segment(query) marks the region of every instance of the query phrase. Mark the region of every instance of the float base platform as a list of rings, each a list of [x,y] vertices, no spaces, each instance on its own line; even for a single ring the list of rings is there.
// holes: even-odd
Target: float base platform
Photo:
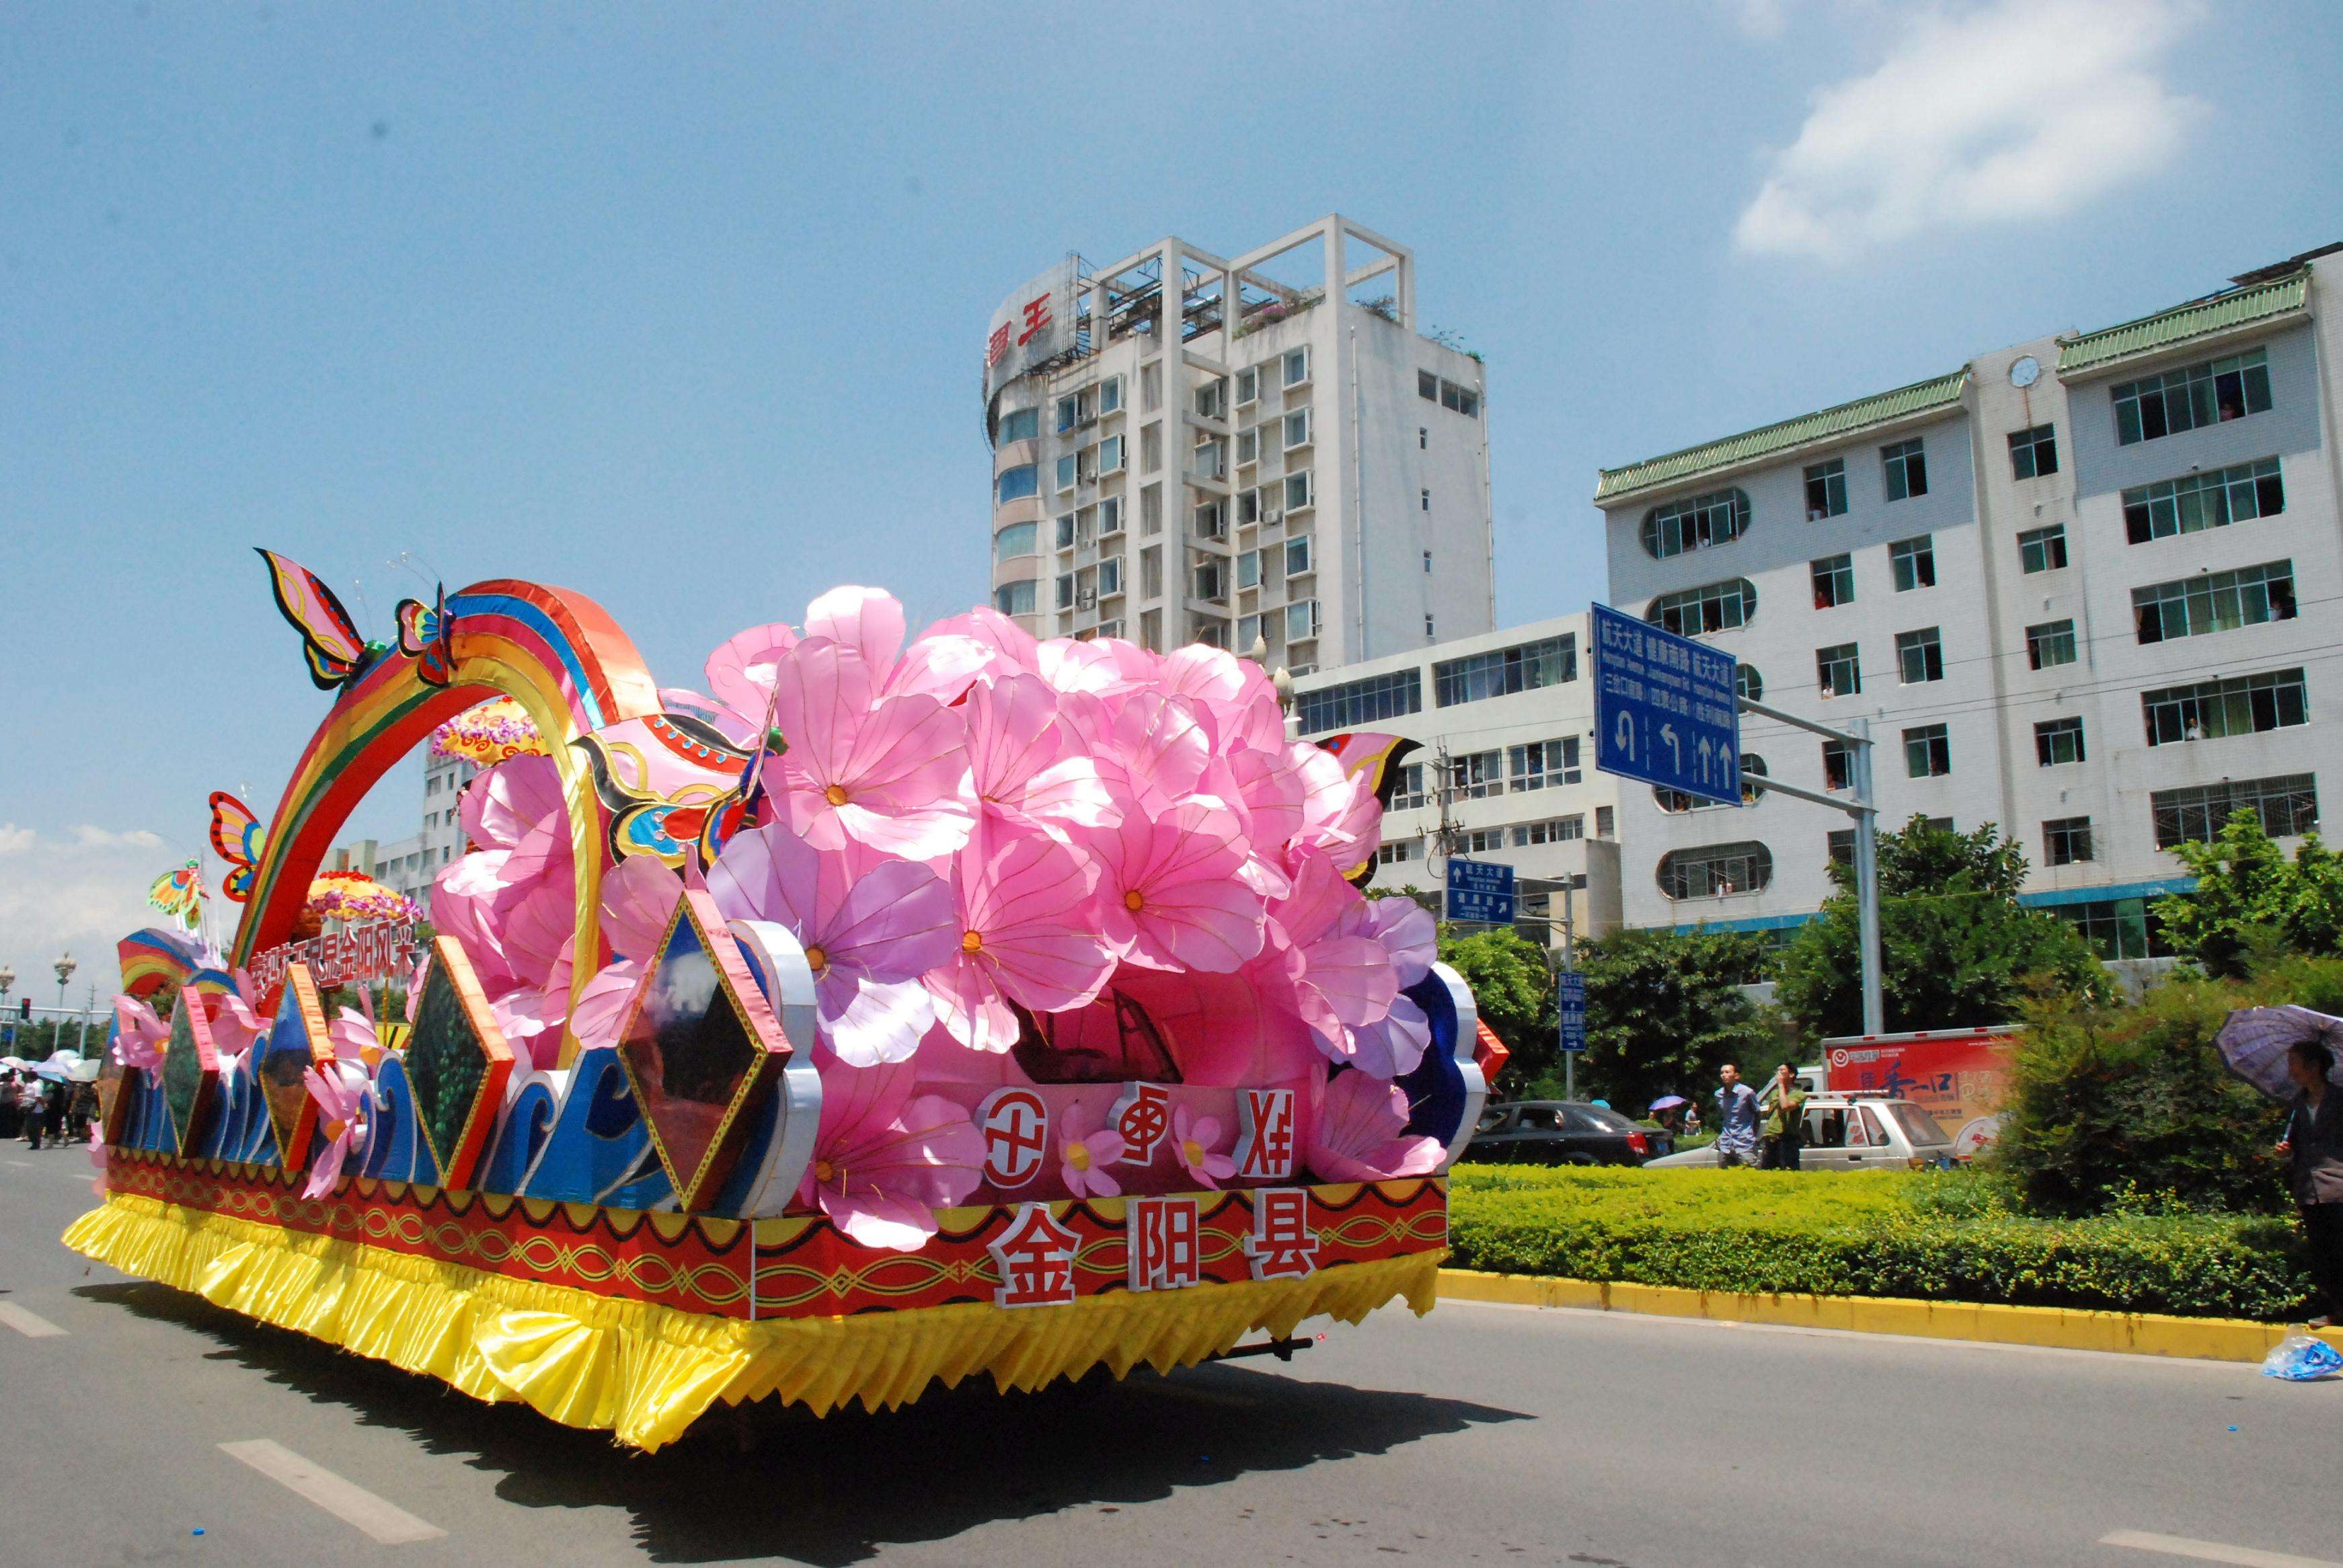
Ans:
[[[65,1244],[119,1271],[195,1293],[221,1307],[443,1382],[486,1402],[525,1402],[550,1418],[649,1450],[673,1441],[712,1405],[775,1397],[823,1413],[854,1400],[875,1411],[910,1402],[930,1386],[988,1372],[1002,1391],[1030,1390],[1104,1366],[1117,1378],[1141,1365],[1165,1372],[1225,1352],[1254,1331],[1282,1337],[1313,1315],[1353,1322],[1394,1299],[1421,1314],[1433,1308],[1445,1240],[1445,1183],[1426,1179],[1310,1188],[1322,1266],[1296,1279],[1212,1278],[1246,1270],[1240,1237],[1250,1213],[1244,1191],[1203,1193],[1205,1282],[1180,1290],[1122,1289],[1123,1199],[1050,1205],[1082,1235],[1071,1303],[1010,1308],[992,1303],[999,1278],[984,1248],[1014,1211],[985,1209],[943,1211],[943,1231],[920,1253],[881,1253],[848,1246],[818,1218],[736,1221],[604,1210],[355,1180],[314,1202],[277,1172],[116,1152],[107,1201],[66,1230]],[[693,1296],[712,1311],[669,1304]]]

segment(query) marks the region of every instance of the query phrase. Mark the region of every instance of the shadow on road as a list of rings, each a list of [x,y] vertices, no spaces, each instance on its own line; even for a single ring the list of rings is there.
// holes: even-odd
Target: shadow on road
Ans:
[[[483,1405],[438,1383],[252,1321],[160,1285],[136,1283],[82,1287],[75,1294],[187,1328],[219,1342],[211,1358],[233,1360],[315,1401],[347,1407],[361,1423],[405,1432],[427,1449],[502,1476],[497,1493],[519,1507],[619,1507],[631,1514],[637,1541],[658,1562],[693,1563],[773,1555],[835,1568],[866,1560],[886,1545],[944,1540],[991,1522],[1139,1503],[1254,1472],[1294,1470],[1528,1415],[1463,1401],[1302,1381],[1223,1362],[1162,1377],[1142,1371],[1118,1383],[1102,1373],[1028,1395],[997,1393],[982,1376],[890,1414],[851,1409],[820,1419],[768,1402],[745,1412],[718,1408],[677,1443],[649,1456],[618,1448],[605,1435],[558,1425],[522,1405]]]

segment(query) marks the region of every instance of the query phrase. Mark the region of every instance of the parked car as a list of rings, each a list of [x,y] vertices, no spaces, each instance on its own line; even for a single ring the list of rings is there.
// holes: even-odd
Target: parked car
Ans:
[[[1800,1160],[1803,1170],[1836,1170],[1956,1164],[1954,1141],[1926,1110],[1911,1101],[1865,1093],[1826,1093],[1810,1096],[1805,1110],[1805,1140]],[[1717,1165],[1714,1145],[1650,1161],[1653,1165],[1674,1168]]]
[[[1467,1161],[1544,1165],[1638,1165],[1674,1150],[1674,1135],[1661,1129],[1642,1127],[1610,1108],[1573,1101],[1505,1102],[1486,1107],[1465,1156]]]

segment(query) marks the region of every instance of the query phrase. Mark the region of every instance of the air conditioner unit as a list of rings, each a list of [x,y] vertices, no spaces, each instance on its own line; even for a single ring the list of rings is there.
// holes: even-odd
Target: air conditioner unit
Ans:
[[[1078,593],[1075,603],[1076,608],[1080,609],[1094,609],[1098,601],[1098,595],[1094,590]]]

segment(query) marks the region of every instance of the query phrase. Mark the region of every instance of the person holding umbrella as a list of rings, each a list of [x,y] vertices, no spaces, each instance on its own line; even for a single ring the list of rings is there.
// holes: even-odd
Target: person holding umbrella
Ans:
[[[2293,1084],[2300,1091],[2278,1150],[2289,1157],[2291,1185],[2304,1232],[2319,1314],[2309,1322],[2312,1328],[2328,1328],[2343,1317],[2343,1102],[2331,1081],[2336,1060],[2330,1047],[2320,1040],[2300,1040],[2290,1045],[2287,1060]]]

